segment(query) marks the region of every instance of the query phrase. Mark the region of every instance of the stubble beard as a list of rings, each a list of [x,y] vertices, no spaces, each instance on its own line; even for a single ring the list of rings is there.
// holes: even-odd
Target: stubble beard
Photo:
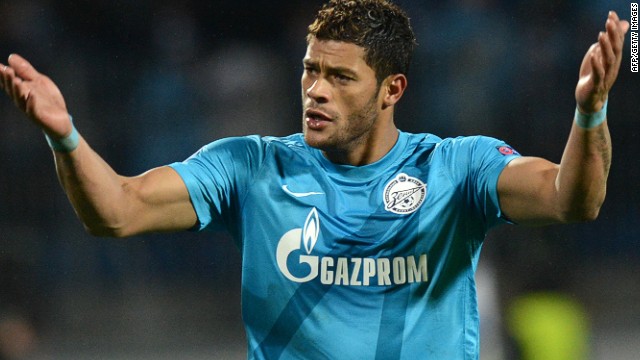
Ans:
[[[342,117],[336,114],[331,114],[333,117],[332,121],[334,126],[330,134],[321,136],[320,138],[308,136],[308,131],[303,114],[303,131],[305,140],[309,146],[313,147],[328,153],[345,153],[367,142],[377,121],[377,93],[374,93],[364,106],[357,111],[349,115],[345,122]]]

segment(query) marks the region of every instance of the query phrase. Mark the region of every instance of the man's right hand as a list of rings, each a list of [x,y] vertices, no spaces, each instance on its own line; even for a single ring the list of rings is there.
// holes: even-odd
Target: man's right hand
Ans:
[[[96,235],[104,236],[123,237],[148,232],[185,230],[194,226],[198,220],[185,184],[177,172],[168,167],[155,168],[137,177],[126,177],[118,175],[81,137],[77,149],[62,157],[60,152],[55,152],[56,169],[61,183],[71,203],[88,231]],[[62,94],[52,80],[35,70],[25,59],[17,55],[10,55],[7,66],[0,64],[0,85],[19,108],[25,113],[52,138],[60,139],[69,135],[73,129]]]
[[[72,126],[63,96],[58,88],[50,78],[40,73],[27,61],[19,55],[13,54],[8,57],[8,65],[0,64],[0,85],[20,110],[24,112],[52,138],[59,139],[68,136],[72,130]]]

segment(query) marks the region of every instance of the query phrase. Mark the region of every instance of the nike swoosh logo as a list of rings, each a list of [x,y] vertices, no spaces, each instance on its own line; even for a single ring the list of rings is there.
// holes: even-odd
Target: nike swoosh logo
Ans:
[[[299,198],[311,196],[316,195],[324,195],[324,193],[320,192],[307,192],[303,193],[293,192],[288,189],[288,185],[284,184],[286,185],[282,185],[282,190],[288,194],[294,197]]]

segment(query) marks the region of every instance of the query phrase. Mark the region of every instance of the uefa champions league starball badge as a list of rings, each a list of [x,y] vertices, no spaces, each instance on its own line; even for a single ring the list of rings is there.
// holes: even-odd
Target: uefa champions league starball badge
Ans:
[[[397,214],[404,215],[414,213],[422,204],[426,197],[427,189],[427,185],[423,183],[420,179],[415,178],[403,173],[399,174],[384,187],[383,198],[385,205],[385,210]]]

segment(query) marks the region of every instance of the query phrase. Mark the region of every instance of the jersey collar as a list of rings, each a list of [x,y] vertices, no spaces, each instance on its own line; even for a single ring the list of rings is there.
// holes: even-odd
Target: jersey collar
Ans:
[[[309,150],[320,164],[327,172],[329,176],[336,179],[344,182],[361,183],[370,181],[380,176],[380,174],[397,162],[406,148],[408,141],[408,135],[398,129],[399,135],[396,144],[392,147],[390,151],[379,160],[371,164],[361,166],[357,166],[338,164],[332,162],[325,157],[320,150],[307,146]]]

